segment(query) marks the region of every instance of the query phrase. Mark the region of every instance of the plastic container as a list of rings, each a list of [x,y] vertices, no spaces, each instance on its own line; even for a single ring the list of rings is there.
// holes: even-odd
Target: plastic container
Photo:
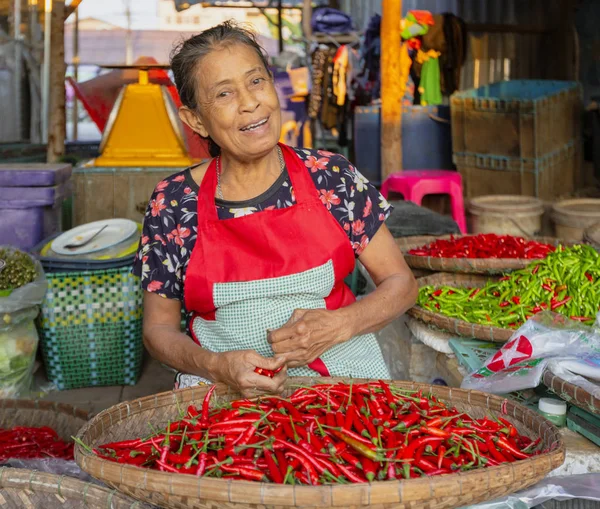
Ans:
[[[470,231],[475,234],[482,233],[491,233],[520,236],[540,236],[542,227],[542,218],[544,211],[543,201],[533,197],[510,195],[476,197],[470,201],[468,208],[470,214],[471,224]]]
[[[502,82],[456,93],[451,98],[453,160],[463,177],[464,191],[467,198],[491,194],[517,194],[537,197],[549,201],[573,192],[579,183],[582,151],[581,130],[581,114],[582,110],[581,87],[577,82],[537,80],[516,80]]]
[[[43,239],[60,231],[63,226],[63,203],[72,197],[71,173],[71,165],[65,164],[42,164],[30,163],[28,164],[0,164],[0,213],[2,217],[0,224],[0,238],[3,244],[11,245],[24,250],[29,250]]]
[[[572,199],[560,201],[552,206],[552,217],[555,227],[556,236],[566,241],[579,242],[583,240],[585,230],[590,227],[600,222],[600,199],[584,198],[580,199]]]
[[[555,425],[559,427],[563,427],[566,425],[567,417],[567,404],[561,400],[550,398],[541,398],[538,403],[538,412]]]
[[[403,169],[453,169],[450,121],[450,110],[448,106],[404,106],[402,114],[402,141]],[[381,184],[381,105],[356,107],[354,114],[354,147],[356,165],[360,172],[370,181],[376,185]]]
[[[453,152],[463,154],[468,153],[522,159],[535,159],[544,157],[581,136],[582,87],[578,82],[570,81],[528,80],[513,80],[500,82],[456,93],[451,96]]]

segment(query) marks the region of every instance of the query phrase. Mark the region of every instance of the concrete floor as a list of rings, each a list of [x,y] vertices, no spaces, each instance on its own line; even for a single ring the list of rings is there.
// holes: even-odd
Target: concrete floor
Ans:
[[[95,414],[120,402],[132,400],[149,395],[172,390],[175,375],[173,371],[169,370],[146,354],[142,374],[137,384],[133,386],[121,386],[93,387],[59,391],[52,391],[44,395],[43,399],[51,401],[66,403]],[[42,368],[36,375],[36,384],[42,387],[48,383]]]

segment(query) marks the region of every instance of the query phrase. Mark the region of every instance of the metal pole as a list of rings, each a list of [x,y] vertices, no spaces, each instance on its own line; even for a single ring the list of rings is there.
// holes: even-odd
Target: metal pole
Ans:
[[[283,52],[284,48],[283,33],[283,23],[282,8],[283,10],[282,4],[282,0],[278,0],[278,29],[279,49],[279,53]]]
[[[14,77],[15,81],[15,103],[17,140],[22,141],[22,66],[21,25],[22,21],[21,12],[21,0],[14,0],[14,29],[15,51]]]
[[[76,9],[74,13],[75,17],[74,21],[73,40],[73,80],[78,83],[79,50],[79,18],[78,9]],[[73,95],[72,112],[72,140],[76,141],[78,137],[78,99]]]
[[[133,62],[132,32],[131,25],[131,0],[125,0],[125,13],[127,21],[126,42],[126,64],[130,66]]]
[[[48,143],[49,117],[50,82],[51,48],[51,23],[53,4],[53,0],[45,0],[44,33],[44,50],[42,76],[42,117],[41,121],[42,125],[42,143]]]

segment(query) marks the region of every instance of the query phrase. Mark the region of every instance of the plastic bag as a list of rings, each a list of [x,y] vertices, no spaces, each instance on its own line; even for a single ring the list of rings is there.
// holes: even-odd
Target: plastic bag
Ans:
[[[487,360],[484,366],[464,379],[461,388],[474,389],[486,392],[500,394],[537,387],[550,360],[569,359],[580,359],[600,357],[600,330],[566,318],[562,315],[550,312],[542,312],[530,319],[512,335],[510,339],[500,350]]]
[[[35,319],[39,312],[39,306],[43,301],[47,288],[47,281],[41,264],[32,257],[36,269],[37,277],[35,281],[13,290],[9,293],[0,297],[0,398],[13,398],[25,395],[31,389],[37,349],[39,339],[35,325]],[[0,249],[15,252],[14,248],[0,246]]]
[[[9,294],[0,296],[0,317],[6,322],[5,315],[29,308],[38,306],[43,302],[47,289],[48,284],[41,264],[37,259],[31,257],[37,272],[37,277],[35,281],[21,287],[15,289]],[[9,246],[0,246],[0,250],[11,252],[19,251],[14,248]]]
[[[600,502],[600,474],[583,474],[570,476],[546,478],[530,488],[521,491],[492,501],[470,506],[469,509],[527,509],[540,506],[545,502],[556,500],[560,501],[577,499]]]
[[[32,470],[59,475],[64,475],[88,482],[98,482],[84,471],[82,471],[75,461],[53,458],[20,459],[16,458],[10,458],[0,463],[3,466]]]

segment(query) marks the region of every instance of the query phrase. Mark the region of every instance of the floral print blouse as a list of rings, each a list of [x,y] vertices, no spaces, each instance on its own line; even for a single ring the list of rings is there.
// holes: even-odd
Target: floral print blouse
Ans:
[[[143,289],[161,296],[182,301],[186,271],[196,239],[197,227],[197,193],[200,186],[192,179],[190,168],[169,177],[158,183],[151,197],[144,219],[144,225],[139,247],[134,263],[133,272],[140,277]],[[344,229],[357,257],[359,256],[393,209],[386,200],[350,162],[341,155],[325,151],[295,148],[295,150],[313,179],[320,200]],[[229,219],[268,210],[289,207],[296,202],[288,173],[285,169],[276,182],[262,195],[244,202],[233,202],[215,199],[219,219]]]

